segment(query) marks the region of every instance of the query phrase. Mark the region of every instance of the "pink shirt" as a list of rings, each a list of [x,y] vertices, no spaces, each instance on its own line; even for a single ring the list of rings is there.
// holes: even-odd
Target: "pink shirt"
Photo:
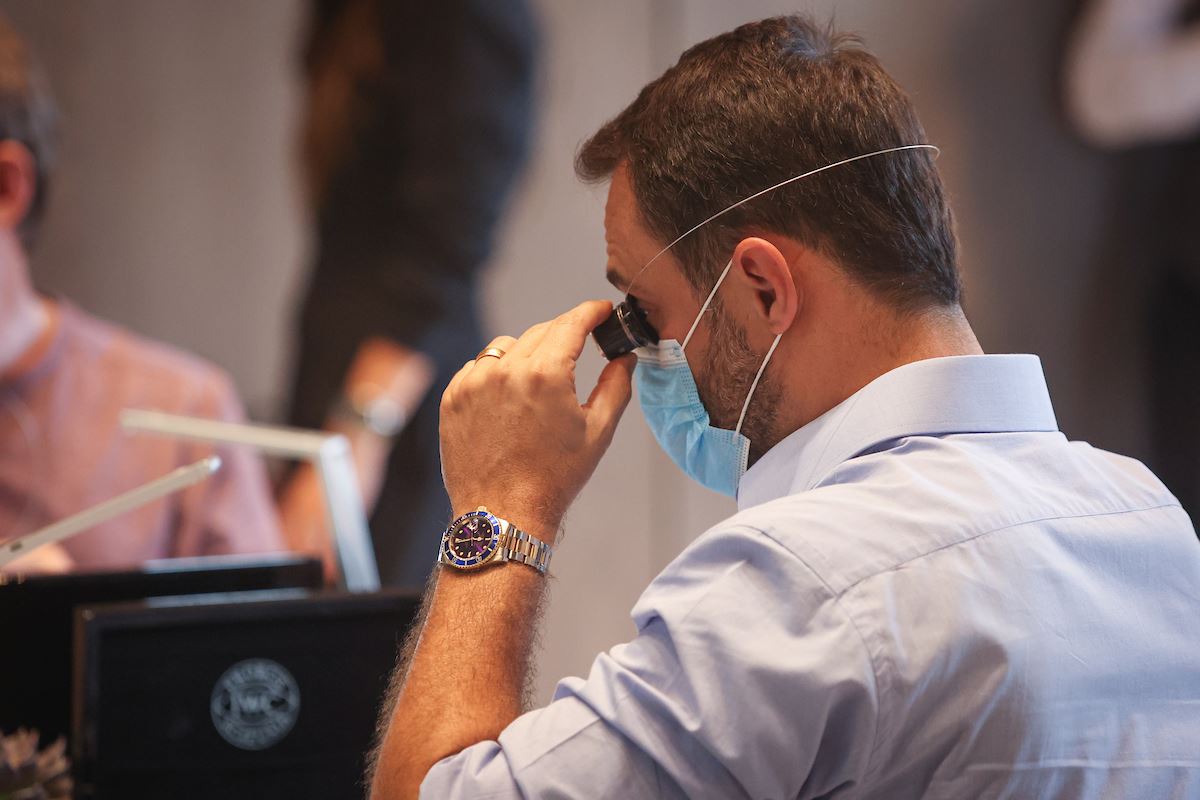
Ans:
[[[258,456],[244,449],[217,447],[142,434],[126,435],[119,425],[119,413],[126,408],[148,409],[230,421],[242,421],[244,413],[229,377],[212,364],[164,345],[145,340],[59,300],[60,326],[44,358],[30,371],[0,386],[0,541],[28,533],[215,452],[224,462],[219,472],[202,483],[117,518],[62,543],[77,571],[130,567],[152,558],[277,551],[284,549],[267,477]]]

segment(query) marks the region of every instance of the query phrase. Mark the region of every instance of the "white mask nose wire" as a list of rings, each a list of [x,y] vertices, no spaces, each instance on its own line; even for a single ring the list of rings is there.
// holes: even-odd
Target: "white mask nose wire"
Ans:
[[[681,345],[681,349],[686,350],[687,345],[692,337],[705,313],[708,309],[720,286],[732,267],[732,257],[722,272],[717,281],[701,308],[691,327],[685,337]]]
[[[752,398],[766,367],[781,339],[783,334],[781,332],[774,340],[763,360],[749,390],[736,426],[734,430],[735,433],[740,433]]]

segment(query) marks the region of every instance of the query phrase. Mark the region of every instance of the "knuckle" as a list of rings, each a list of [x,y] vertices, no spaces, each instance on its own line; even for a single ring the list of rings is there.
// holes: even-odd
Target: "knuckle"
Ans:
[[[484,383],[484,378],[481,371],[474,371],[464,376],[460,385],[462,390],[467,393],[477,389]]]
[[[551,364],[543,362],[537,362],[532,367],[530,371],[533,379],[542,385],[553,382],[558,377],[558,370]]]
[[[537,390],[543,385],[544,381],[543,377],[536,367],[521,371],[518,382],[523,387],[532,390]]]
[[[517,375],[513,376],[514,383],[525,390],[531,393],[535,393],[543,389],[547,383],[547,377],[540,365],[534,364],[525,369],[521,370]]]
[[[512,380],[512,371],[501,363],[497,363],[494,369],[492,369],[487,377],[487,382],[498,387],[504,387],[510,385]]]

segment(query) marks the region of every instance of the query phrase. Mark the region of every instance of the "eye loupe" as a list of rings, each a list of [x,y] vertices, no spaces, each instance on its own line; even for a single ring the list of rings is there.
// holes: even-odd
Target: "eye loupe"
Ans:
[[[644,311],[637,303],[636,298],[630,296],[615,306],[609,317],[592,331],[592,335],[605,358],[611,360],[646,345],[658,343],[659,339],[658,333],[649,322]]]

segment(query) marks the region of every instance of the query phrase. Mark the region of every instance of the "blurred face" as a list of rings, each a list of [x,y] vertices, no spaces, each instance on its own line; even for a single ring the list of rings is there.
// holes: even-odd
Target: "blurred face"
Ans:
[[[10,234],[15,238],[20,236],[21,228],[33,204],[37,182],[35,161],[32,154],[24,144],[15,140],[0,140],[0,232]]]
[[[664,245],[648,232],[641,221],[628,172],[623,164],[614,172],[606,206],[607,278],[620,292],[635,296],[662,339],[684,340],[711,288],[698,292],[683,276],[676,259],[668,251],[642,272],[642,267],[661,250]],[[741,324],[721,300],[731,282],[728,277],[710,304],[685,350],[701,398],[714,426],[733,430],[764,354],[751,351]],[[779,397],[778,387],[769,378],[769,369],[757,388],[741,431],[754,443],[766,441],[772,426]],[[714,282],[721,269],[715,269]]]

